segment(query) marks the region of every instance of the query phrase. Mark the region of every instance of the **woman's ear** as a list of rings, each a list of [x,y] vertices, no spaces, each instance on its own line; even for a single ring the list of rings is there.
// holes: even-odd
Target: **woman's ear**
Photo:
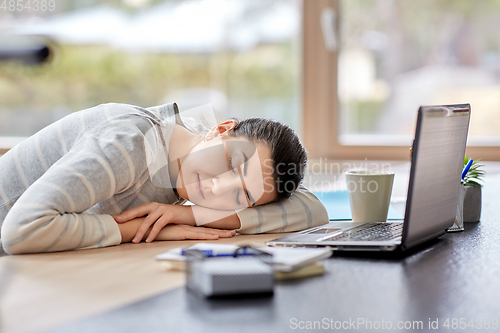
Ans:
[[[205,137],[205,141],[209,141],[217,137],[222,135],[227,132],[231,130],[237,125],[237,121],[233,120],[230,120],[223,122],[215,126],[207,133]]]

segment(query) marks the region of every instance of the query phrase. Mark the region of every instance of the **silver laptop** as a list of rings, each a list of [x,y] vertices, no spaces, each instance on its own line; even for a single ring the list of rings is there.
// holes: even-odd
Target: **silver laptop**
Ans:
[[[326,224],[289,235],[267,242],[270,246],[330,246],[333,250],[356,251],[384,251],[405,250],[442,235],[455,223],[460,183],[470,118],[470,104],[459,104],[457,105],[427,106],[419,108],[412,152],[411,167],[404,220],[399,221],[363,223],[348,221],[332,221]]]

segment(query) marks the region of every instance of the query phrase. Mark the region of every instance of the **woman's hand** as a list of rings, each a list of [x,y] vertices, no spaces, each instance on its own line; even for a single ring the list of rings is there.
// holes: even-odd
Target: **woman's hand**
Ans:
[[[232,237],[236,234],[236,230],[223,230],[211,228],[199,227],[187,225],[180,225],[172,224],[164,227],[158,236],[158,240],[216,240],[219,238],[228,238]]]
[[[139,243],[147,233],[149,229],[153,226],[147,237],[146,242],[152,242],[163,228],[168,224],[183,224],[192,226],[196,225],[193,213],[190,206],[163,204],[154,202],[152,203],[146,203],[126,211],[118,215],[112,215],[116,222],[122,223],[144,216],[148,215],[141,224],[132,240],[133,243]],[[190,234],[192,236],[192,230]]]
[[[156,238],[156,240],[184,240],[188,239],[199,240],[216,240],[220,238],[230,238],[236,234],[236,230],[224,230],[184,225],[171,224],[164,227],[159,233]],[[123,243],[131,242],[145,218],[141,217],[142,218],[136,218],[131,220],[126,223],[119,223],[118,226],[120,230],[122,240],[120,241]]]

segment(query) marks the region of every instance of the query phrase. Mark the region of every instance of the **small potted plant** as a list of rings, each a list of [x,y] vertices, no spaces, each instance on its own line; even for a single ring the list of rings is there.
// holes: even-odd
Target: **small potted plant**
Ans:
[[[481,213],[482,196],[481,189],[483,185],[485,172],[482,168],[484,165],[478,163],[479,160],[473,162],[462,181],[462,186],[464,186],[465,192],[463,206],[463,222],[479,222]],[[464,167],[467,165],[470,159],[466,156],[464,158]]]

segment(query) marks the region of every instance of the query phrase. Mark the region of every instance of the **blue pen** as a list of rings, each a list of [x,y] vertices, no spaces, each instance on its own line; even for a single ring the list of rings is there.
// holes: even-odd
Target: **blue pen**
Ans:
[[[467,164],[464,168],[462,172],[461,179],[463,180],[468,172],[473,162],[473,161],[474,160],[470,159]]]
[[[233,256],[235,252],[236,251],[232,251],[202,250],[198,250],[201,251],[205,256],[210,257],[226,257]],[[237,254],[240,256],[254,255],[254,253],[248,252],[246,248],[244,248]],[[186,249],[182,249],[181,251],[181,255],[185,255],[186,253]]]

